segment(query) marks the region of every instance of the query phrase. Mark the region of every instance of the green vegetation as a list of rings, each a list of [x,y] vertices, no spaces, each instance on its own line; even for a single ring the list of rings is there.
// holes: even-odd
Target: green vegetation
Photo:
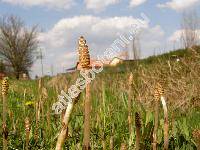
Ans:
[[[153,56],[145,59],[134,62],[125,62],[114,68],[105,68],[103,72],[97,75],[91,86],[92,111],[91,122],[91,146],[93,150],[102,149],[103,144],[105,149],[109,149],[110,142],[113,137],[114,149],[120,149],[121,144],[124,143],[132,149],[135,147],[136,133],[135,121],[132,122],[133,131],[129,135],[128,116],[128,97],[130,93],[128,91],[128,79],[131,72],[133,73],[133,80],[131,93],[132,103],[131,108],[133,121],[136,112],[140,113],[141,123],[141,138],[140,143],[141,149],[152,149],[154,122],[154,90],[157,83],[161,83],[164,89],[164,96],[166,97],[169,116],[169,149],[186,150],[190,150],[197,149],[198,139],[195,135],[200,129],[200,49],[197,48],[195,51],[184,50],[180,50],[157,56]],[[10,88],[8,96],[8,110],[7,123],[9,132],[8,141],[9,149],[25,149],[26,134],[25,131],[25,118],[28,116],[31,124],[29,148],[34,149],[54,149],[55,147],[58,134],[62,126],[60,115],[55,115],[51,108],[53,103],[57,101],[57,97],[61,90],[67,90],[76,80],[80,73],[76,72],[71,74],[62,75],[52,78],[47,78],[43,79],[43,83],[34,80],[28,81],[22,81],[10,80]],[[83,109],[85,95],[83,93],[72,114],[68,130],[68,136],[65,143],[65,149],[75,150],[76,149],[82,149],[83,133]],[[160,102],[159,112],[158,141],[158,149],[163,149],[164,145],[164,119],[162,107]],[[2,149],[2,136],[0,136],[0,149]],[[2,115],[2,102],[1,100],[0,110]],[[0,117],[0,125],[2,122],[2,117]],[[2,134],[2,127],[0,130]]]

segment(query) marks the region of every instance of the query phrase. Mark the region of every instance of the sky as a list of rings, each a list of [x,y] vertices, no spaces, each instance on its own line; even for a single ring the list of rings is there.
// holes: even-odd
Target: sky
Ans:
[[[53,74],[62,73],[68,68],[74,67],[78,59],[77,50],[77,42],[79,37],[83,35],[87,41],[92,59],[96,59],[96,55],[101,55],[121,35],[126,35],[133,30],[133,25],[136,24],[141,27],[140,37],[141,57],[146,57],[151,55],[158,54],[180,47],[179,39],[180,39],[181,28],[180,24],[183,12],[190,10],[197,10],[197,14],[200,15],[200,0],[33,0],[0,0],[0,15],[15,15],[20,17],[25,21],[26,26],[31,27],[38,24],[38,40],[44,56],[43,62],[44,64],[44,72],[46,75],[50,75],[53,69]],[[41,65],[40,60],[36,61],[31,69],[31,74],[33,78],[36,75],[41,75]],[[142,14],[148,17],[149,22],[143,20]],[[127,47],[131,57],[131,42]],[[143,25],[137,23],[143,21]]]

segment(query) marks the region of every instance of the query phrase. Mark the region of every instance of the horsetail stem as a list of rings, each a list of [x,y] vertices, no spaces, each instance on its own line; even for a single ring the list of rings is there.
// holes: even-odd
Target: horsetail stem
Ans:
[[[136,133],[136,150],[139,150],[140,148],[140,136],[141,122],[141,118],[139,113],[137,111],[135,114],[135,119]]]
[[[156,150],[157,148],[157,136],[158,124],[159,118],[158,114],[159,110],[159,103],[161,100],[164,112],[164,150],[168,150],[169,141],[168,139],[169,137],[168,132],[169,128],[168,117],[168,113],[165,99],[163,95],[164,95],[164,90],[161,84],[159,83],[157,83],[155,90],[154,96],[155,100],[155,123],[153,137],[153,149]]]
[[[132,90],[133,78],[133,74],[131,73],[129,77],[129,83],[128,81],[129,86],[128,99],[128,119],[129,131],[129,135],[131,135],[132,131],[132,115],[131,111],[132,107],[132,94],[131,96]]]
[[[3,132],[3,150],[7,150],[8,149],[7,145],[8,141],[8,134],[7,123],[6,125],[7,117],[6,119],[7,115],[7,111],[8,113],[7,106],[7,98],[9,87],[8,79],[9,78],[5,77],[2,82],[2,90],[3,106],[3,122],[2,126]]]
[[[25,125],[26,139],[26,148],[24,149],[28,150],[29,148],[29,143],[30,129],[31,127],[30,122],[28,117],[26,117],[25,120]]]
[[[168,136],[169,129],[168,116],[168,112],[165,98],[164,97],[164,90],[162,86],[161,87],[161,83],[160,85],[159,83],[158,90],[162,104],[164,113],[164,150],[168,150],[169,140],[169,134]]]
[[[153,141],[152,146],[153,144],[153,150],[156,150],[157,148],[157,133],[158,129],[159,115],[159,106],[160,94],[158,90],[158,89],[160,85],[158,84],[157,84],[155,89],[154,92],[154,101],[155,105],[154,110],[154,117],[155,115],[154,122],[154,126],[153,137]]]

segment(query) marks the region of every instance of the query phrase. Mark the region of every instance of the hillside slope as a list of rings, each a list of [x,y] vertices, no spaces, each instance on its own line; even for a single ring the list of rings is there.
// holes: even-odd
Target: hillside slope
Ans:
[[[154,56],[134,62],[126,62],[121,64],[116,67],[109,68],[105,68],[101,73],[97,74],[91,85],[91,99],[92,103],[91,122],[91,134],[92,148],[97,149],[102,149],[103,142],[108,150],[111,137],[114,138],[114,143],[115,149],[119,149],[122,143],[129,144],[132,150],[134,149],[135,139],[135,130],[134,115],[136,112],[140,114],[142,127],[141,132],[141,149],[151,149],[152,141],[152,132],[154,125],[154,108],[155,104],[154,97],[155,86],[159,81],[163,87],[169,113],[169,149],[197,149],[198,140],[200,128],[200,61],[200,48],[195,51],[179,50],[158,56]],[[14,149],[24,147],[25,136],[25,130],[24,121],[28,116],[31,122],[30,141],[29,146],[33,149],[54,149],[57,139],[56,137],[62,126],[60,116],[54,114],[52,107],[53,103],[58,102],[58,96],[62,90],[67,91],[70,87],[76,83],[77,78],[82,76],[78,72],[70,74],[65,74],[54,77],[44,78],[43,83],[37,80],[23,81],[10,80],[10,89],[8,95],[8,109],[9,115],[8,123],[10,148]],[[83,111],[84,107],[85,93],[83,92],[71,116],[68,133],[69,136],[65,142],[66,149],[81,149],[83,138],[83,121],[84,115]],[[163,134],[164,123],[162,106],[159,106],[159,113],[158,146],[162,150],[164,141],[163,139],[164,133]],[[131,108],[133,133],[130,136],[128,125],[128,108]],[[132,85],[129,81],[129,77],[132,72],[133,78]],[[0,149],[2,149],[2,135],[0,138]],[[127,104],[130,97],[132,101],[132,105]],[[39,117],[41,121],[35,121]],[[2,122],[2,117],[0,117],[0,122]],[[3,132],[1,127],[0,132]]]

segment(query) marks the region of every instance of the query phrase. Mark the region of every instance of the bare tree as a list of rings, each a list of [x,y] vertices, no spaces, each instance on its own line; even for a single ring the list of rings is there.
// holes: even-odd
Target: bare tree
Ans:
[[[34,52],[36,49],[38,45],[37,36],[37,31],[36,26],[35,26],[30,29],[25,27],[24,23],[23,22],[19,17],[13,16],[5,16],[0,19],[0,53],[6,62],[7,61],[12,67],[15,75],[18,80],[21,73],[25,73],[29,74],[30,69],[33,64],[34,60]]]
[[[198,34],[199,24],[200,26],[199,22],[199,18],[196,13],[195,11],[190,11],[192,12],[184,12],[183,15],[181,25],[181,26],[183,30],[182,35],[181,39],[182,37],[183,46],[186,48],[190,48],[197,45],[198,43]]]

